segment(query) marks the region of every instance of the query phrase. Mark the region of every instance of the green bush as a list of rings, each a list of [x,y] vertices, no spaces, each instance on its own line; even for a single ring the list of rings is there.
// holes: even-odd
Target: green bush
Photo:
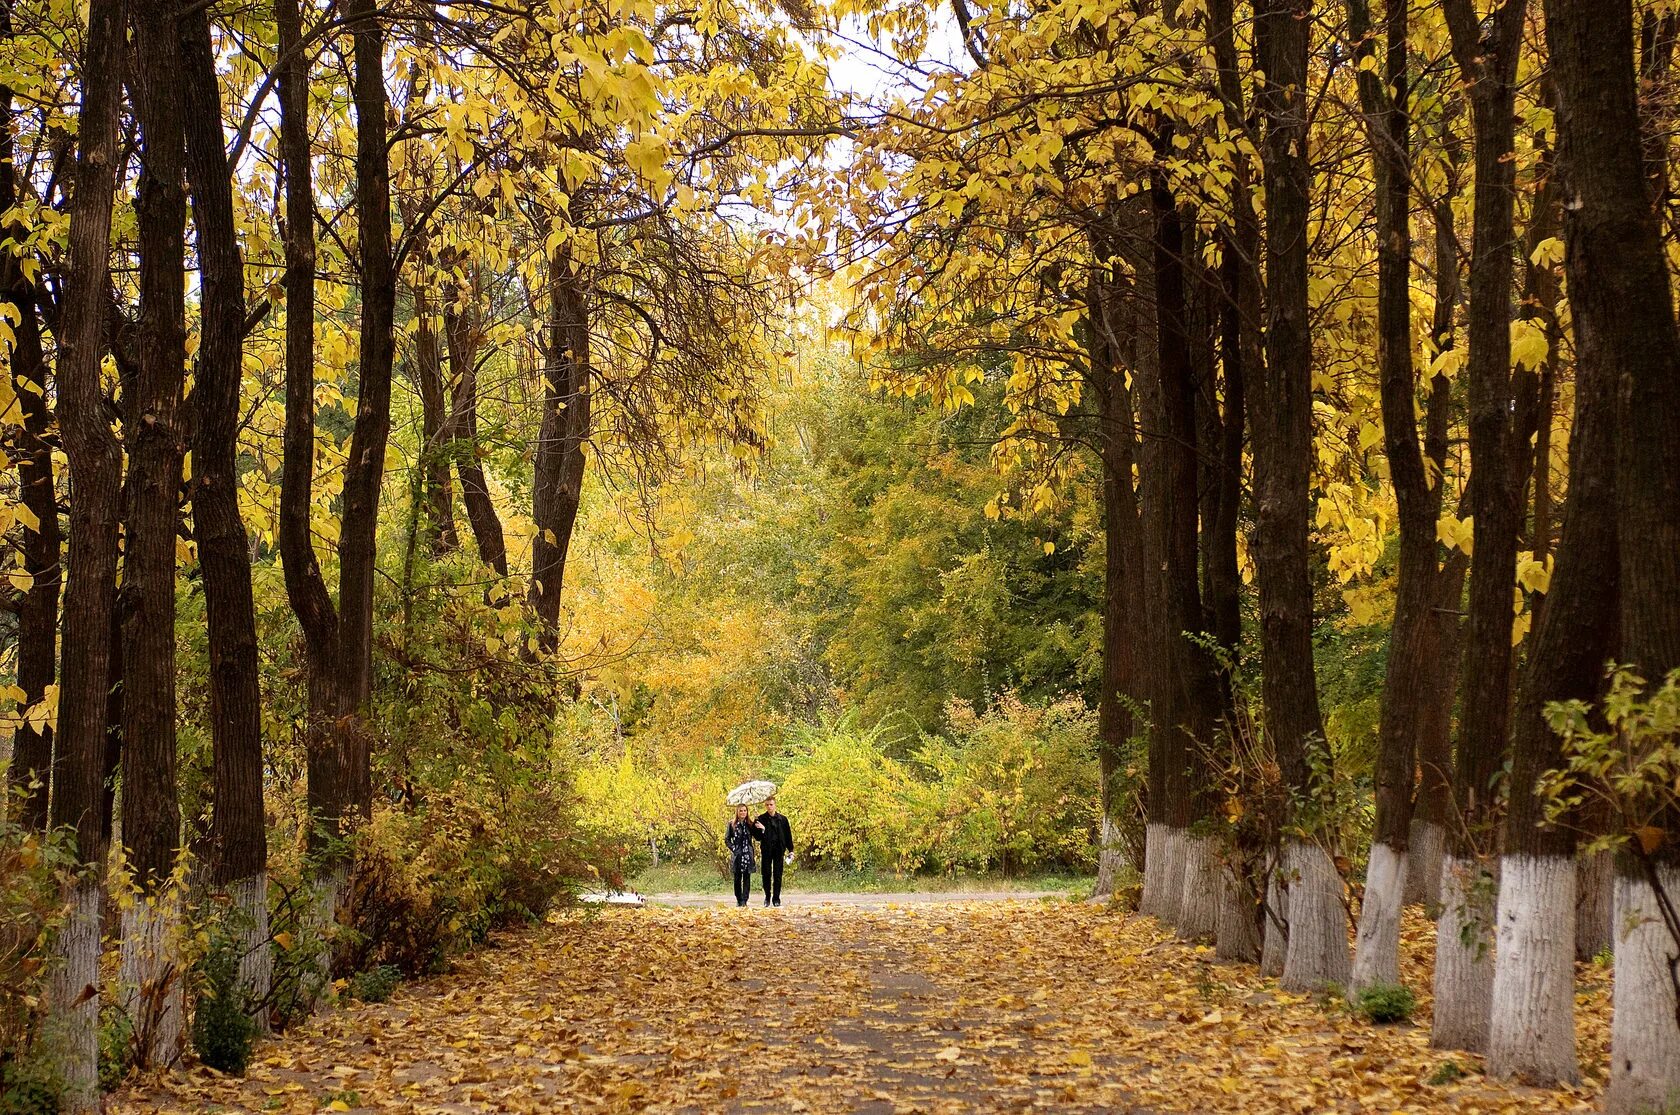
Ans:
[[[239,944],[224,933],[213,927],[208,948],[195,970],[195,1005],[190,1036],[195,1053],[204,1064],[223,1073],[243,1075],[250,1061],[258,1030],[238,980]]]
[[[402,971],[394,965],[384,964],[356,974],[349,982],[348,991],[352,998],[369,1003],[386,1003],[402,979]]]
[[[0,1115],[55,1115],[60,1110],[64,1084],[56,1062],[38,1046],[27,1053],[14,1059],[0,1055]]]
[[[134,1027],[129,1015],[118,1005],[108,1002],[101,1007],[97,1039],[98,1045],[98,1079],[101,1090],[105,1092],[114,1091],[127,1076],[134,1063]]]
[[[52,1092],[49,1059],[38,1050],[54,939],[63,922],[65,910],[61,896],[68,878],[69,858],[63,839],[44,837],[0,817],[0,1074],[4,1074],[4,1095],[18,1094],[19,1110],[31,1109],[29,1097]]]
[[[1353,1004],[1356,1014],[1372,1023],[1385,1024],[1409,1021],[1416,1009],[1416,998],[1407,986],[1378,983],[1365,988],[1358,993]]]
[[[781,788],[780,801],[795,818],[795,837],[800,853],[825,864],[845,869],[915,871],[928,857],[927,833],[935,802],[935,793],[887,753],[884,728],[860,729],[851,718],[843,718],[808,731],[800,742],[806,750],[796,758]]]

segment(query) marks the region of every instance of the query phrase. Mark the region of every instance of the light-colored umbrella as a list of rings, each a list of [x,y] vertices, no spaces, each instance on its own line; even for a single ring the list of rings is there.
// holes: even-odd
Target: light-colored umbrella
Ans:
[[[729,792],[726,800],[729,805],[750,805],[762,802],[775,795],[777,788],[776,783],[766,780],[754,780],[741,784]]]

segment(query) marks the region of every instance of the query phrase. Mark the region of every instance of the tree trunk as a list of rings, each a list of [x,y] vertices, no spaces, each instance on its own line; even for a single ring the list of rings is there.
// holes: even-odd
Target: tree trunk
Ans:
[[[475,301],[464,300],[458,308],[444,307],[445,336],[449,353],[453,391],[451,403],[450,444],[460,482],[464,506],[481,561],[504,578],[508,572],[506,549],[500,520],[490,496],[488,482],[478,456],[477,356],[482,313]],[[476,270],[472,294],[477,295]]]
[[[47,392],[48,368],[42,344],[35,286],[9,255],[0,264],[0,308],[0,316],[11,315],[14,339],[9,355],[12,383],[23,416],[16,443],[19,501],[36,522],[24,524],[23,547],[24,568],[31,580],[18,602],[16,680],[21,693],[20,714],[40,702],[56,677],[58,605],[62,580],[60,562],[61,543],[50,437],[53,418]],[[18,825],[39,832],[47,825],[52,756],[52,728],[46,725],[37,728],[24,720],[14,731],[8,786]],[[0,215],[13,207],[18,199],[11,87],[0,83]],[[9,42],[13,34],[10,3],[0,5],[0,42]],[[8,221],[0,234],[21,242],[24,232],[18,221]]]
[[[118,596],[123,646],[122,841],[137,895],[123,913],[122,985],[134,1031],[136,1060],[142,1065],[170,1065],[179,1055],[184,1011],[181,962],[171,946],[181,911],[170,880],[182,839],[177,784],[175,673],[175,570],[185,432],[181,407],[186,359],[184,122],[178,87],[181,69],[175,13],[158,4],[135,8],[131,92],[140,134],[140,176],[136,214],[139,253],[139,320],[137,334],[137,375],[124,403],[124,431],[129,465],[122,584]]]
[[[1427,695],[1425,680],[1433,666],[1431,640],[1438,568],[1436,535],[1441,482],[1431,483],[1417,429],[1410,304],[1411,232],[1408,6],[1399,0],[1389,0],[1386,11],[1384,76],[1379,80],[1375,69],[1359,71],[1359,91],[1369,134],[1376,180],[1380,394],[1385,453],[1398,509],[1400,543],[1395,608],[1384,684],[1375,779],[1375,828],[1361,911],[1349,995],[1378,984],[1398,985],[1400,916],[1407,879],[1419,700]],[[1359,53],[1375,58],[1375,44],[1367,0],[1348,0],[1349,27]]]
[[[1314,752],[1326,763],[1324,729],[1317,696],[1312,644],[1313,602],[1311,575],[1310,510],[1313,418],[1311,337],[1309,331],[1308,263],[1310,167],[1308,162],[1306,100],[1310,23],[1307,0],[1267,0],[1257,6],[1255,34],[1260,67],[1266,76],[1257,101],[1266,123],[1263,150],[1268,208],[1266,259],[1267,303],[1266,371],[1254,402],[1253,439],[1258,520],[1254,552],[1259,584],[1264,708],[1285,786],[1303,802],[1314,797]],[[1322,834],[1311,818],[1298,818],[1297,835],[1287,843],[1283,862],[1289,890],[1289,938],[1281,982],[1294,991],[1347,982],[1350,970],[1340,879],[1326,851],[1314,840]]]
[[[239,482],[236,456],[240,409],[245,301],[243,265],[237,235],[230,168],[223,144],[222,111],[207,14],[199,10],[180,19],[182,78],[186,111],[186,163],[201,272],[201,329],[192,396],[192,516],[206,601],[213,772],[213,808],[208,860],[209,882],[229,895],[231,927],[242,942],[240,981],[260,1025],[265,1026],[271,971],[269,944],[259,667],[249,540],[238,506]]]
[[[1578,336],[1588,336],[1617,377],[1614,433],[1616,517],[1620,572],[1620,659],[1654,683],[1680,665],[1680,511],[1680,442],[1672,434],[1680,420],[1680,354],[1662,234],[1647,193],[1634,65],[1632,6],[1628,1],[1545,0],[1546,28],[1557,92],[1560,146],[1568,171],[1564,209],[1570,301]],[[1625,855],[1618,867],[1615,901],[1615,1005],[1607,1110],[1614,1113],[1661,1109],[1680,1101],[1680,1013],[1675,973],[1680,941],[1657,913],[1658,890],[1680,895],[1680,861],[1672,838],[1648,861]],[[1662,819],[1672,834],[1676,818]]]
[[[590,434],[591,371],[588,298],[582,273],[574,269],[568,244],[552,254],[549,271],[549,310],[544,405],[534,470],[533,507],[536,536],[533,543],[533,581],[530,600],[540,626],[539,645],[544,654],[553,654],[560,642],[559,616],[566,561],[580,505],[586,463],[585,445]]]
[[[108,257],[117,164],[117,125],[126,43],[123,0],[91,0],[82,66],[82,102],[69,222],[69,271],[65,285],[57,380],[60,424],[75,498],[71,506],[58,729],[52,779],[51,826],[73,830],[80,873],[66,890],[67,918],[57,940],[58,968],[49,1009],[63,1032],[61,1060],[67,1106],[74,1111],[93,1111],[98,1104],[97,1037],[102,876],[110,832],[102,822],[106,700],[111,674],[110,624],[115,608],[121,451],[104,412],[100,376],[108,285]]]
[[[1136,458],[1135,416],[1120,352],[1131,341],[1123,304],[1127,294],[1114,279],[1115,260],[1110,244],[1097,244],[1098,275],[1090,284],[1091,345],[1090,391],[1097,410],[1105,540],[1104,596],[1102,640],[1102,688],[1098,703],[1099,764],[1102,775],[1103,841],[1099,856],[1099,883],[1096,895],[1111,895],[1120,855],[1112,786],[1122,757],[1135,728],[1131,708],[1140,695],[1135,651],[1141,620],[1137,590],[1142,560],[1142,538],[1132,474]]]
[[[1562,765],[1561,742],[1546,721],[1545,706],[1552,701],[1593,700],[1603,689],[1604,669],[1617,647],[1618,564],[1615,513],[1615,367],[1608,363],[1599,321],[1576,319],[1576,412],[1570,440],[1569,489],[1554,574],[1537,617],[1513,720],[1512,761],[1498,920],[1498,941],[1488,1065],[1491,1073],[1547,1085],[1580,1079],[1575,1055],[1574,994],[1575,835],[1571,825],[1545,826],[1545,803],[1535,792],[1539,776]],[[1570,258],[1569,283],[1591,287],[1594,277]],[[1567,147],[1563,172],[1566,179],[1574,172]]]
[[[1514,576],[1517,538],[1521,523],[1521,478],[1514,474],[1510,328],[1513,272],[1514,170],[1514,81],[1526,0],[1504,0],[1488,20],[1478,20],[1472,0],[1446,0],[1444,9],[1458,66],[1469,88],[1474,126],[1475,187],[1468,337],[1469,441],[1474,478],[1469,493],[1474,525],[1464,672],[1465,691],[1476,696],[1465,703],[1461,718],[1454,788],[1456,819],[1449,831],[1449,856],[1443,875],[1453,882],[1438,929],[1432,1043],[1438,1047],[1483,1051],[1487,1042],[1492,974],[1493,877],[1483,858],[1491,852],[1497,823],[1494,781],[1504,763],[1509,741]]]

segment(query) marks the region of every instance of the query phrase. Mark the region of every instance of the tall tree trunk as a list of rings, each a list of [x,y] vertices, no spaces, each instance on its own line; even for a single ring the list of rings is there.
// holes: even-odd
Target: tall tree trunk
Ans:
[[[58,602],[62,580],[60,564],[61,545],[50,437],[53,417],[47,395],[48,371],[41,337],[35,286],[10,255],[0,262],[0,308],[0,317],[9,312],[14,327],[9,359],[13,389],[23,414],[15,448],[20,502],[35,522],[24,522],[23,559],[30,581],[18,602],[16,680],[21,693],[20,713],[39,703],[56,677]],[[14,732],[8,786],[17,824],[41,832],[47,824],[52,756],[52,729],[48,724],[37,727],[24,720]],[[18,203],[12,88],[0,82],[0,215]],[[10,42],[13,35],[11,2],[0,2],[0,42]],[[21,243],[24,231],[18,221],[7,221],[0,233]]]
[[[1310,165],[1306,98],[1310,25],[1308,0],[1265,0],[1256,7],[1256,52],[1265,77],[1257,100],[1266,124],[1263,147],[1268,213],[1266,260],[1267,304],[1266,371],[1254,402],[1253,438],[1258,519],[1254,553],[1259,585],[1264,708],[1284,784],[1301,803],[1315,795],[1313,768],[1328,761],[1313,660],[1310,507],[1313,423],[1312,370],[1308,283]],[[1318,828],[1309,818],[1298,818],[1285,850],[1289,937],[1281,983],[1289,989],[1314,989],[1348,980],[1350,967],[1341,881]]]
[[[74,831],[79,871],[66,896],[68,913],[57,940],[58,966],[50,1009],[63,1033],[62,1060],[66,1105],[78,1112],[98,1107],[97,1036],[102,876],[110,833],[102,818],[106,700],[112,669],[109,632],[115,605],[122,454],[103,407],[101,366],[109,277],[108,258],[117,163],[117,126],[126,45],[124,0],[91,0],[81,68],[82,101],[69,223],[69,271],[65,285],[57,380],[60,423],[74,496],[71,506],[58,729],[54,753],[50,823]]]
[[[1157,602],[1152,614],[1156,665],[1151,686],[1152,763],[1159,766],[1160,795],[1151,797],[1152,818],[1166,825],[1167,856],[1162,881],[1179,894],[1168,894],[1159,914],[1189,937],[1210,936],[1216,929],[1217,905],[1197,901],[1185,909],[1186,877],[1200,878],[1211,889],[1216,881],[1209,843],[1191,828],[1212,814],[1203,750],[1213,745],[1213,725],[1219,704],[1216,662],[1193,638],[1205,628],[1199,581],[1197,432],[1195,417],[1195,383],[1188,336],[1184,227],[1174,199],[1162,182],[1152,186],[1154,298],[1156,342],[1155,382],[1149,385],[1152,450],[1142,458],[1147,471],[1145,528],[1154,555],[1146,554]]]
[[[1661,231],[1647,192],[1634,68],[1632,6],[1629,1],[1545,0],[1546,28],[1559,105],[1560,147],[1567,169],[1564,217],[1570,301],[1578,337],[1587,336],[1617,377],[1615,420],[1615,503],[1620,572],[1620,659],[1655,683],[1680,665],[1680,518],[1680,442],[1673,435],[1680,418],[1680,352]],[[1616,897],[1615,1005],[1607,1110],[1614,1113],[1664,1109],[1680,1101],[1680,939],[1658,909],[1664,891],[1670,904],[1680,892],[1680,854],[1671,836],[1652,856],[1627,855],[1618,866]],[[1671,835],[1677,818],[1664,818]]]
[[[442,349],[435,325],[435,314],[426,279],[418,279],[411,288],[416,318],[414,371],[422,405],[421,467],[426,525],[424,537],[430,551],[435,555],[451,552],[459,547],[453,512],[453,497],[446,446],[449,416],[443,379]]]
[[[533,507],[536,535],[533,544],[533,582],[529,600],[539,622],[539,644],[543,654],[553,654],[560,642],[559,616],[566,561],[580,505],[586,464],[585,445],[590,434],[591,374],[588,297],[582,272],[574,268],[569,244],[552,253],[548,275],[549,312],[543,413],[534,469]]]
[[[463,297],[456,308],[446,303],[443,313],[453,392],[449,427],[450,453],[455,461],[468,521],[482,562],[504,578],[508,572],[506,549],[501,523],[489,492],[488,481],[478,454],[478,410],[477,365],[482,313],[477,303],[476,267],[470,297]]]
[[[1102,688],[1098,703],[1099,766],[1102,779],[1103,824],[1098,883],[1093,897],[1105,897],[1112,893],[1120,856],[1113,789],[1121,758],[1135,729],[1131,710],[1140,693],[1136,655],[1141,617],[1138,596],[1142,541],[1133,473],[1136,456],[1136,427],[1122,350],[1134,341],[1127,318],[1126,294],[1114,277],[1116,262],[1110,243],[1097,243],[1097,273],[1091,283],[1088,301],[1091,323],[1090,390],[1097,410],[1105,541],[1104,595],[1102,639]]]
[[[1381,79],[1374,68],[1359,70],[1359,91],[1375,167],[1380,401],[1386,458],[1398,510],[1400,541],[1395,608],[1384,683],[1375,780],[1375,826],[1360,917],[1349,995],[1376,984],[1400,984],[1399,953],[1400,919],[1407,877],[1419,699],[1427,693],[1426,679],[1433,666],[1431,640],[1438,568],[1436,537],[1440,482],[1431,483],[1418,433],[1410,302],[1411,228],[1408,8],[1407,0],[1388,0],[1383,31],[1385,57]],[[1349,27],[1359,55],[1374,58],[1376,45],[1367,0],[1348,0]]]
[[[1509,741],[1515,554],[1521,522],[1521,478],[1514,472],[1510,330],[1514,248],[1514,81],[1527,0],[1503,0],[1488,19],[1479,19],[1472,0],[1444,0],[1444,10],[1458,67],[1469,88],[1474,130],[1475,189],[1468,334],[1469,444],[1474,479],[1470,488],[1474,552],[1465,643],[1464,685],[1473,698],[1463,704],[1455,776],[1456,817],[1443,870],[1442,914],[1438,926],[1432,1042],[1438,1047],[1483,1051],[1487,1044],[1492,983],[1493,876],[1489,864],[1497,822],[1494,781],[1503,766]]]
[[[207,14],[201,10],[182,16],[179,25],[186,120],[186,164],[201,271],[201,331],[191,400],[192,446],[191,508],[206,601],[213,772],[213,808],[208,863],[210,883],[227,894],[233,931],[241,942],[240,983],[260,1026],[265,1024],[270,971],[259,666],[249,541],[238,503],[237,447],[245,306],[243,263],[237,236],[230,165],[223,145],[222,109]]]
[[[1225,603],[1215,607],[1219,641],[1234,657],[1241,635],[1240,594],[1235,544],[1240,517],[1248,384],[1264,375],[1260,262],[1261,242],[1258,216],[1254,208],[1248,159],[1234,160],[1233,219],[1223,238],[1221,271],[1224,299],[1221,316],[1221,350],[1226,406],[1219,451],[1222,460],[1219,538],[1231,540],[1219,550],[1219,569],[1212,586]],[[1224,897],[1216,949],[1219,958],[1258,962],[1261,958],[1264,925],[1265,873],[1276,849],[1242,843],[1226,850]],[[1249,131],[1235,27],[1233,0],[1212,0],[1209,6],[1209,27],[1225,121],[1232,133],[1245,134]],[[1236,707],[1233,693],[1227,711],[1230,736],[1250,730],[1247,709]]]
[[[168,1065],[179,1056],[184,1008],[181,960],[171,941],[178,935],[180,896],[170,883],[182,837],[177,784],[175,673],[175,578],[181,477],[185,446],[182,410],[186,353],[185,302],[185,235],[186,207],[183,112],[177,84],[181,69],[175,13],[165,5],[145,5],[134,10],[134,48],[130,88],[140,135],[140,175],[136,215],[139,250],[138,366],[132,394],[124,399],[124,431],[129,465],[122,584],[118,596],[123,636],[122,842],[137,894],[123,912],[121,981],[134,1031],[136,1058],[141,1065]]]

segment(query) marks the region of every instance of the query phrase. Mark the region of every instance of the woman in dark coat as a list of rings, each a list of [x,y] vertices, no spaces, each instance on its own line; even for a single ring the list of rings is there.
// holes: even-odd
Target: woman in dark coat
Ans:
[[[756,863],[754,843],[764,827],[751,819],[749,808],[745,805],[736,806],[735,816],[726,829],[725,843],[729,853],[735,893],[738,907],[745,907],[751,894]]]

